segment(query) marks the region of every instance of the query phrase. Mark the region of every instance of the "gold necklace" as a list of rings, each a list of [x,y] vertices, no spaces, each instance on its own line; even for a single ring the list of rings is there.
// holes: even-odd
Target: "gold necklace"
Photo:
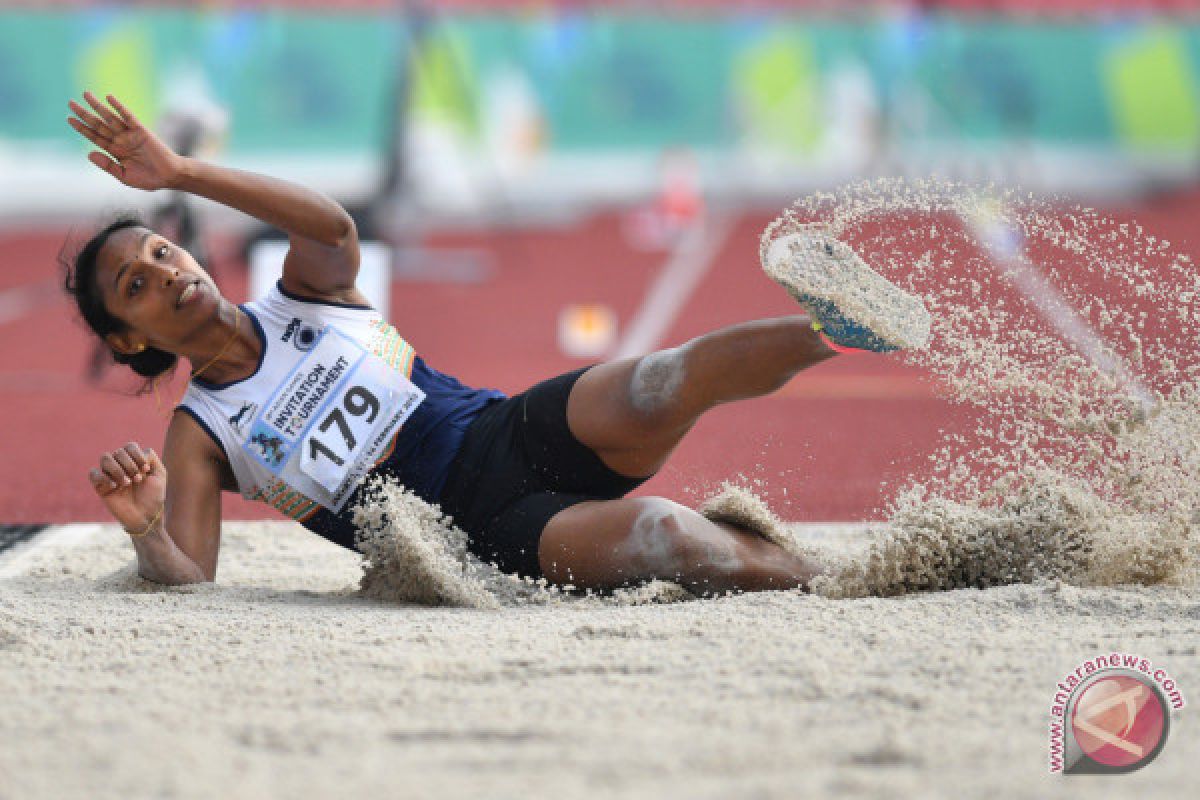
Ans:
[[[238,326],[240,318],[240,309],[235,305],[235,317],[233,331],[229,338],[216,356],[199,369],[192,372],[190,378],[196,378],[220,359],[225,354],[236,338],[238,330]]]

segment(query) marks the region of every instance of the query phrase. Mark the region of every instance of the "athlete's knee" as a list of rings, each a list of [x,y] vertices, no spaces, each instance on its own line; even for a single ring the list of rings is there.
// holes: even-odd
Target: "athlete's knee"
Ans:
[[[733,541],[723,531],[696,512],[666,498],[650,497],[637,499],[638,511],[623,547],[631,562],[647,576],[670,578],[693,574],[712,568],[722,569],[733,568],[738,558]]]
[[[635,366],[630,380],[629,393],[630,406],[639,420],[649,428],[673,424],[680,415],[680,406],[687,374],[687,344],[679,347],[654,352],[642,357]]]

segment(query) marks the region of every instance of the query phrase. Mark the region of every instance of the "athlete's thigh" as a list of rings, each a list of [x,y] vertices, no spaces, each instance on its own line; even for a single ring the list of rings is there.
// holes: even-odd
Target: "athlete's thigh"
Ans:
[[[636,405],[632,400],[630,388],[639,359],[634,358],[600,364],[589,369],[574,383],[567,404],[567,424],[575,438],[591,449],[613,470],[623,475],[641,477],[655,474],[692,425],[664,426],[659,417]]]

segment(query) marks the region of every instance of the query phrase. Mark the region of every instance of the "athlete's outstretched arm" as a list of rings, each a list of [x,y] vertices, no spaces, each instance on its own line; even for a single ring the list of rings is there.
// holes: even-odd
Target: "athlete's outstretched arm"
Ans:
[[[357,231],[349,214],[335,201],[319,192],[282,180],[211,164],[175,153],[146,127],[112,95],[107,95],[107,106],[89,92],[83,95],[91,110],[73,101],[68,104],[75,116],[68,119],[70,126],[100,149],[89,154],[90,161],[126,185],[147,191],[169,188],[205,197],[248,214],[288,232],[292,247],[284,266],[284,285],[302,294],[332,296],[353,292],[359,264]]]

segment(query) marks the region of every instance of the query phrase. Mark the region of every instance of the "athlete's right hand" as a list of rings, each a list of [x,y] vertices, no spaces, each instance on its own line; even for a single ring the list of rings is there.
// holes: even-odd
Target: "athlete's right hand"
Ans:
[[[129,187],[146,190],[154,190],[173,186],[181,174],[185,160],[148,129],[113,95],[107,95],[107,106],[88,91],[83,95],[90,108],[86,108],[73,100],[68,104],[74,116],[68,118],[68,122],[77,132],[99,148],[88,155],[89,161]]]
[[[126,530],[136,533],[144,531],[161,512],[165,499],[167,471],[154,450],[144,450],[135,442],[129,442],[126,446],[101,455],[98,467],[89,470],[89,479],[97,495],[103,500],[109,511]]]

